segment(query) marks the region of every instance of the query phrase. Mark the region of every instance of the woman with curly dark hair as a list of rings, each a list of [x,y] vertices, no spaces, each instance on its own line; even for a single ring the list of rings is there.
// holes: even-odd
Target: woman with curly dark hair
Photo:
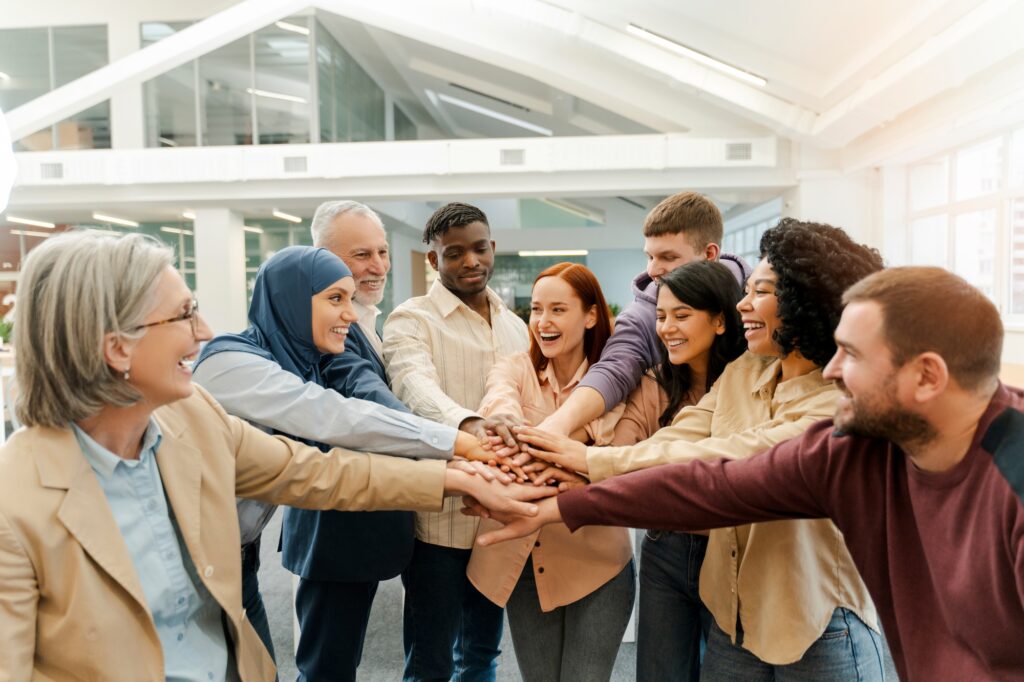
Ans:
[[[742,317],[748,352],[728,365],[717,382],[698,404],[682,409],[673,422],[642,443],[629,447],[585,448],[534,429],[523,428],[518,435],[530,454],[587,475],[592,481],[661,464],[695,459],[746,458],[801,433],[815,422],[833,415],[840,393],[831,381],[824,380],[821,370],[836,350],[832,335],[840,317],[842,291],[883,265],[876,250],[855,243],[844,231],[827,225],[784,219],[761,238],[761,260],[747,282],[745,295],[737,307]],[[714,619],[708,639],[700,680],[772,679],[777,675],[807,679],[882,680],[881,643],[874,606],[838,530],[829,520],[767,522],[711,531],[700,579],[700,595]],[[614,516],[602,522],[614,526]]]

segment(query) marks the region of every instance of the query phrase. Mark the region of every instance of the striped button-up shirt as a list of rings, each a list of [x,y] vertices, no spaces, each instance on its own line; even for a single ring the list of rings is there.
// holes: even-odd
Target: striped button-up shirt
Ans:
[[[486,378],[497,358],[526,350],[529,344],[527,326],[488,288],[487,294],[490,305],[490,324],[436,280],[427,295],[408,300],[395,309],[384,324],[384,360],[394,393],[417,415],[455,427],[468,418],[479,416],[476,411],[484,396]],[[416,534],[421,541],[442,546],[464,549],[472,548],[479,520],[461,514],[459,500],[447,499],[441,513],[417,513]]]

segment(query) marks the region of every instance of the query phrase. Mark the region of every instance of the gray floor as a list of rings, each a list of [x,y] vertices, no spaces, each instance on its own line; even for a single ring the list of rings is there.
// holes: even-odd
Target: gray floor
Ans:
[[[294,662],[294,645],[292,623],[292,575],[281,567],[280,556],[276,550],[282,514],[279,510],[265,531],[262,546],[260,577],[261,590],[268,613],[277,656],[281,682],[295,680],[297,673]],[[401,679],[403,664],[401,633],[402,625],[401,584],[398,578],[381,584],[374,602],[359,673],[359,682],[394,682]],[[522,679],[518,671],[511,640],[506,626],[498,666],[498,681],[503,682],[518,681]],[[612,679],[618,681],[634,680],[635,644],[625,642],[620,648]]]

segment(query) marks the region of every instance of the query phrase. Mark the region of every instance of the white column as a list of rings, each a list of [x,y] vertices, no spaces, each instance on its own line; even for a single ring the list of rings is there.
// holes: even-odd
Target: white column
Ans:
[[[877,248],[883,246],[881,230],[877,227],[881,206],[878,185],[877,171],[870,170],[849,174],[836,170],[813,170],[798,172],[799,185],[785,194],[782,211],[783,215],[806,221],[826,223],[844,229],[858,242],[867,243]]]
[[[220,208],[196,209],[195,229],[196,291],[203,317],[215,333],[240,331],[247,326],[244,223],[241,215],[228,209]]]
[[[110,105],[111,125],[111,146],[115,149],[136,149],[145,147],[145,140],[142,83],[131,83],[114,89],[111,93]],[[124,16],[120,18],[112,18],[108,24],[109,54],[111,63],[139,50],[141,45],[140,28],[137,18],[133,16]]]

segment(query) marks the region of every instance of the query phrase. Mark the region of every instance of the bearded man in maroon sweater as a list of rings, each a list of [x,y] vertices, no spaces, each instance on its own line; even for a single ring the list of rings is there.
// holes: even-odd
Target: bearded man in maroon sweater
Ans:
[[[1024,392],[1004,386],[998,379],[1004,330],[996,307],[979,291],[960,278],[939,268],[908,267],[887,269],[867,277],[844,293],[846,306],[835,334],[838,350],[824,372],[845,393],[834,418],[814,425],[805,434],[749,459],[689,462],[655,467],[566,492],[542,503],[538,517],[502,519],[508,525],[477,540],[483,545],[528,534],[544,523],[564,521],[572,530],[585,525],[622,526],[687,531],[787,518],[830,518],[840,530],[876,604],[901,680],[1024,680]]]

